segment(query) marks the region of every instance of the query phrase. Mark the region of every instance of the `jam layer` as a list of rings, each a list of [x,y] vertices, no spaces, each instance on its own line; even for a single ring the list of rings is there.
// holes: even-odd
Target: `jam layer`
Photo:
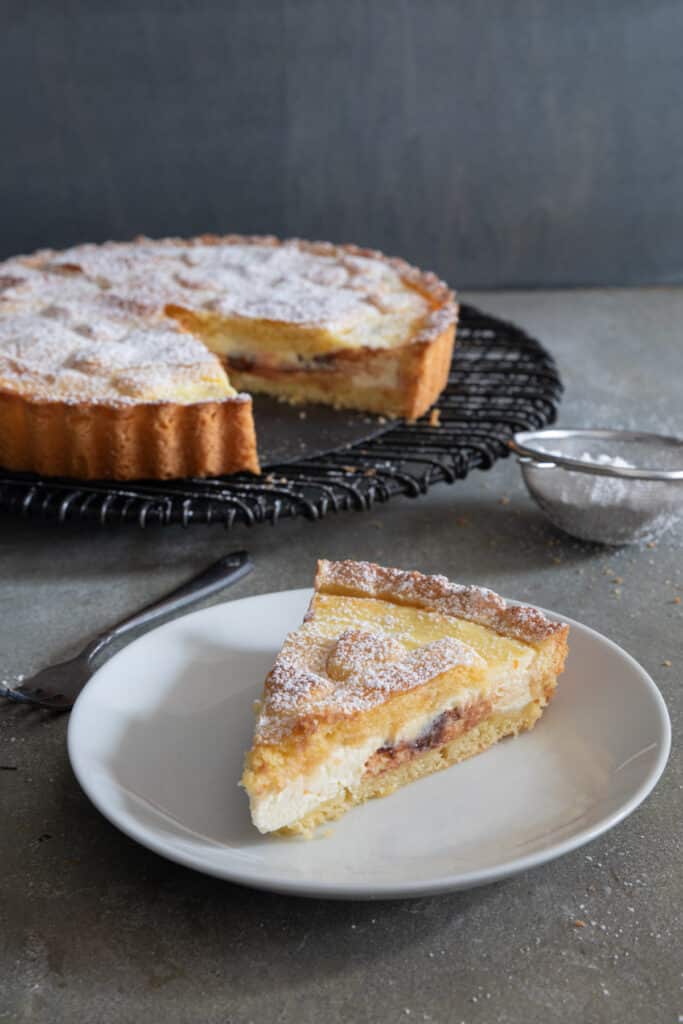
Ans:
[[[427,730],[414,740],[380,748],[365,763],[364,776],[375,775],[396,767],[418,756],[427,750],[434,749],[449,743],[464,732],[472,728],[491,713],[491,703],[487,700],[480,700],[464,709],[454,708],[444,712],[435,719]]]

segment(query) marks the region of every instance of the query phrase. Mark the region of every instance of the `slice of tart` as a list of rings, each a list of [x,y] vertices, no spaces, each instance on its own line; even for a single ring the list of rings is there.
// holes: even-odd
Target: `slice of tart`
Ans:
[[[504,737],[532,728],[552,695],[566,658],[568,626],[553,622],[533,607],[510,605],[489,589],[453,584],[443,577],[380,567],[369,562],[318,562],[314,596],[302,626],[287,637],[266,682],[259,706],[254,741],[246,759],[242,783],[248,793],[253,823],[261,833],[279,831],[309,835],[319,823],[337,818],[353,805],[390,793],[405,784],[481,752]]]

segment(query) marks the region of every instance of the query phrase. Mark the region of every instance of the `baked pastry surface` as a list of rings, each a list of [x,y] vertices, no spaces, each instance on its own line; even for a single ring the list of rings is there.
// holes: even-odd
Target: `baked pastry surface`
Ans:
[[[387,795],[406,783],[478,753],[505,736],[533,727],[552,695],[566,657],[568,626],[552,622],[532,607],[509,605],[489,589],[451,584],[446,578],[383,568],[370,563],[320,561],[314,595],[303,625],[288,636],[266,681],[258,712],[253,746],[247,755],[242,782],[249,796],[253,823],[262,832],[285,831],[309,834],[315,826],[372,797]]]
[[[250,396],[243,391],[269,393],[292,402],[317,402],[413,419],[428,409],[444,387],[450,365],[457,311],[451,291],[433,276],[370,250],[266,237],[204,236],[192,240],[168,239],[77,246],[64,252],[46,251],[0,263],[0,463],[8,468],[82,477],[136,478],[208,475],[259,469]]]

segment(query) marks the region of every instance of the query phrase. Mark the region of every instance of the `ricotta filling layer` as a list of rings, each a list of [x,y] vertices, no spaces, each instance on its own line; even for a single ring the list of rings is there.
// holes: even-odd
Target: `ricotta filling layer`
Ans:
[[[527,665],[517,672],[508,674],[506,682],[485,693],[478,689],[470,688],[460,690],[437,709],[415,718],[401,730],[390,736],[380,734],[370,737],[365,743],[354,746],[339,746],[331,750],[325,761],[312,772],[297,777],[278,791],[252,797],[251,810],[253,823],[260,832],[266,833],[290,826],[324,803],[342,795],[345,790],[353,791],[360,784],[367,761],[374,753],[383,748],[412,743],[429,731],[432,725],[445,713],[456,708],[464,710],[481,697],[486,696],[493,700],[493,713],[519,711],[531,701],[530,671]]]

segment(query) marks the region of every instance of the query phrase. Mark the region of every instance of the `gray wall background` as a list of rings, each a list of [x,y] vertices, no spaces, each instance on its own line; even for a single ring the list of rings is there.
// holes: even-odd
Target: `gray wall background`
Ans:
[[[209,231],[267,232],[374,245],[434,269],[458,287],[670,282],[683,280],[683,3],[673,0],[269,0],[87,0],[0,0],[0,255],[87,240]]]

